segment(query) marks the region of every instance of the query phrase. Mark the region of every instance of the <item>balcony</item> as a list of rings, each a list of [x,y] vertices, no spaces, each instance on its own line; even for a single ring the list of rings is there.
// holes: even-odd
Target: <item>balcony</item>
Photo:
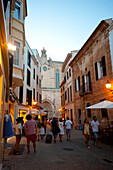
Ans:
[[[90,83],[91,84],[87,83],[83,85],[80,87],[79,95],[82,96],[87,94],[91,94],[92,92],[92,84]]]

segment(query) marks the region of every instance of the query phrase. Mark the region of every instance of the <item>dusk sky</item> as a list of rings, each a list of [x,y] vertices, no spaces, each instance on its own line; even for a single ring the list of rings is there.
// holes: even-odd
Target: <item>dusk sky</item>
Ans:
[[[26,22],[26,38],[31,48],[36,48],[39,52],[41,55],[41,51],[44,46],[47,51],[47,56],[52,58],[52,60],[63,61],[64,61],[68,53],[73,50],[77,50],[81,48],[85,42],[97,26],[101,21],[102,20],[110,18],[113,18],[113,0],[27,0],[28,10],[28,15],[25,22]]]

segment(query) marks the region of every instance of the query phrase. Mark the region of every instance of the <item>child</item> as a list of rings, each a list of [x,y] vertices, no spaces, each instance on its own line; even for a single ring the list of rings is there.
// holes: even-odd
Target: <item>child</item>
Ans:
[[[42,141],[43,140],[45,135],[44,124],[45,123],[41,123],[41,132],[40,130],[41,136]]]
[[[23,118],[22,117],[18,117],[16,120],[17,122],[14,128],[15,130],[16,140],[14,148],[14,154],[19,155],[19,154],[18,150],[17,152],[19,144],[21,140],[22,132],[22,124]]]
[[[90,148],[88,144],[89,140],[90,133],[90,129],[88,128],[90,128],[89,123],[87,119],[87,117],[84,122],[83,129],[83,133],[86,139],[85,143],[88,148]]]

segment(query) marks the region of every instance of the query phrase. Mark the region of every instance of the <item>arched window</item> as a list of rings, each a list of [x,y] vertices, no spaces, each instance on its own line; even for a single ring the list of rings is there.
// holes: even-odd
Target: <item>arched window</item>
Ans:
[[[59,70],[56,70],[56,88],[59,88],[60,83],[59,80]]]

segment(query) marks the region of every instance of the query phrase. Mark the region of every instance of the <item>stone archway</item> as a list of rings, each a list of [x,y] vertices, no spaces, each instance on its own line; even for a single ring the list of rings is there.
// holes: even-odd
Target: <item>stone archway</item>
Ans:
[[[53,117],[54,113],[54,106],[52,102],[48,100],[43,100],[42,102],[42,106],[44,110],[44,111],[48,113],[48,118],[49,118]]]

